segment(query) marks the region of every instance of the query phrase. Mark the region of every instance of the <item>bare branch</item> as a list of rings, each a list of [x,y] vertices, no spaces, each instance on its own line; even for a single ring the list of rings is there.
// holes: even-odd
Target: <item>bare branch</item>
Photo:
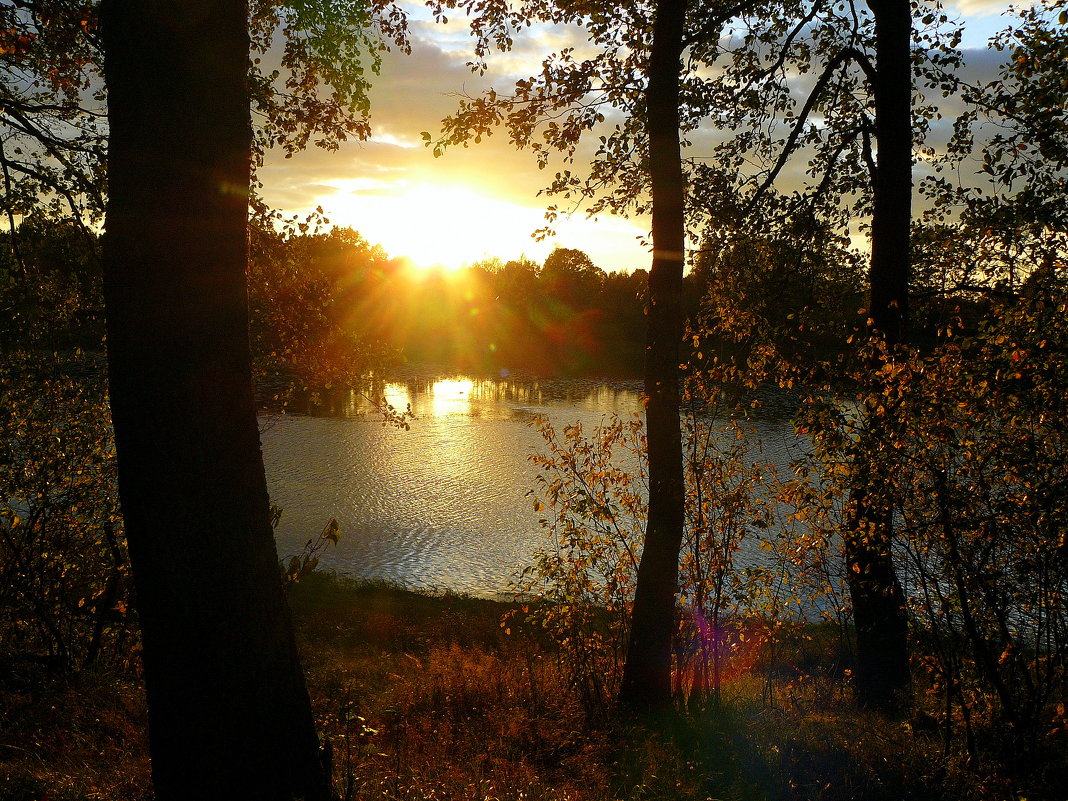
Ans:
[[[792,155],[812,111],[836,71],[851,55],[847,49],[838,53],[826,65],[809,95],[784,145],[774,166],[744,209],[743,216],[748,216],[771,187]]]

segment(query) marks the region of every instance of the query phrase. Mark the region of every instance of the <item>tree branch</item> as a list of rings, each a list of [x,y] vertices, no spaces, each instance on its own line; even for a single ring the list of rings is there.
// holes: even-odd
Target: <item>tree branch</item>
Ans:
[[[0,163],[2,167],[5,187],[6,211],[8,221],[13,254],[24,278],[29,279],[28,267],[22,253],[16,228],[12,206],[13,194],[8,159],[7,161],[3,140],[0,138]]]
[[[682,42],[682,50],[686,49],[701,41],[707,41],[706,37],[717,31],[728,21],[740,15],[756,4],[756,0],[742,0],[718,15],[707,20],[699,29],[689,36],[684,38]]]
[[[826,88],[834,73],[850,56],[851,47],[840,52],[827,64],[810,93],[792,129],[774,166],[743,211],[743,217],[749,215],[764,195],[769,190],[792,155],[810,114]]]

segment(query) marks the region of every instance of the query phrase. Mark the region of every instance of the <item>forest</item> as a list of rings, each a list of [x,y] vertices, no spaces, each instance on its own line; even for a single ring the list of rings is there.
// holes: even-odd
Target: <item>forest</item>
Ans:
[[[0,798],[27,799],[679,799],[949,799],[1058,801],[1068,786],[1068,5],[1048,0],[1004,11],[984,51],[962,46],[965,22],[935,1],[685,0],[608,4],[539,0],[0,0],[0,204],[7,227],[0,242]],[[398,439],[421,421],[374,393],[391,371],[425,362],[451,374],[640,377],[641,413],[588,426],[531,421],[541,438],[528,495],[546,543],[515,574],[507,599],[418,591],[322,569],[346,534],[333,518],[296,554],[280,552],[262,448],[264,412],[301,414],[288,400],[306,392],[365,392]],[[607,271],[579,248],[555,247],[543,260],[487,258],[450,271],[421,269],[326,215],[275,209],[265,200],[272,160],[373,139],[372,93],[387,56],[413,58],[448,18],[462,19],[463,59],[472,77],[437,130],[415,133],[439,164],[503,138],[541,172],[549,227],[575,209],[649,221],[647,270]],[[797,455],[785,466],[765,458],[757,423],[768,400],[787,406]],[[498,60],[516,56],[529,74],[481,89]]]

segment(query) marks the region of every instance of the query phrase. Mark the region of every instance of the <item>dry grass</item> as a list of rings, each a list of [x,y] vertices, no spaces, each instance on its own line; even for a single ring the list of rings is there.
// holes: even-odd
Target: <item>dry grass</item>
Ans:
[[[130,801],[150,798],[145,713],[142,688],[127,677],[85,673],[71,679],[52,678],[35,664],[6,662],[0,669],[0,799],[7,801],[52,801],[111,799]]]
[[[379,585],[353,584],[317,574],[293,589],[292,600],[316,714],[324,737],[332,745],[336,786],[342,799],[507,801],[898,801],[933,798],[972,801],[1064,799],[1055,781],[1010,782],[969,762],[916,720],[895,722],[861,714],[852,707],[836,635],[814,630],[797,643],[780,647],[775,663],[757,660],[762,673],[742,673],[724,688],[722,708],[623,723],[604,715],[592,719],[562,679],[552,647],[531,632],[502,630],[499,620],[507,605],[458,597],[430,597]],[[28,663],[0,662],[0,801],[138,801],[151,798],[141,689],[131,677],[92,673],[60,681]],[[775,676],[773,703],[765,703],[768,675]],[[1063,756],[1043,776],[1063,774]]]
[[[531,638],[505,635],[498,623],[505,605],[456,597],[430,599],[383,586],[299,587],[293,597],[315,706],[325,735],[333,744],[337,783],[343,798],[442,799],[578,799],[611,797],[611,750],[607,736],[590,728],[580,707],[560,681],[554,660]]]

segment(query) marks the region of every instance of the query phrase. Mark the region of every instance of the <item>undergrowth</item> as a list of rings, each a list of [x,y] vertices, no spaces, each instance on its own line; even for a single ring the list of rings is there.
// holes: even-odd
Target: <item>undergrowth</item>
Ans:
[[[557,645],[540,629],[500,622],[512,605],[458,596],[433,596],[314,573],[291,589],[291,599],[321,735],[332,751],[336,789],[341,799],[504,801],[763,801],[888,801],[900,799],[1019,799],[1025,789],[980,771],[943,743],[936,726],[925,727],[922,696],[913,719],[893,722],[857,711],[851,702],[848,671],[832,631],[818,628],[725,682],[718,705],[658,717],[624,720],[592,715],[572,684]],[[151,798],[143,697],[136,675],[89,670],[61,680],[33,665],[0,660],[0,799],[15,801],[138,801]],[[1026,787],[1028,799],[1057,798],[1057,785]]]

